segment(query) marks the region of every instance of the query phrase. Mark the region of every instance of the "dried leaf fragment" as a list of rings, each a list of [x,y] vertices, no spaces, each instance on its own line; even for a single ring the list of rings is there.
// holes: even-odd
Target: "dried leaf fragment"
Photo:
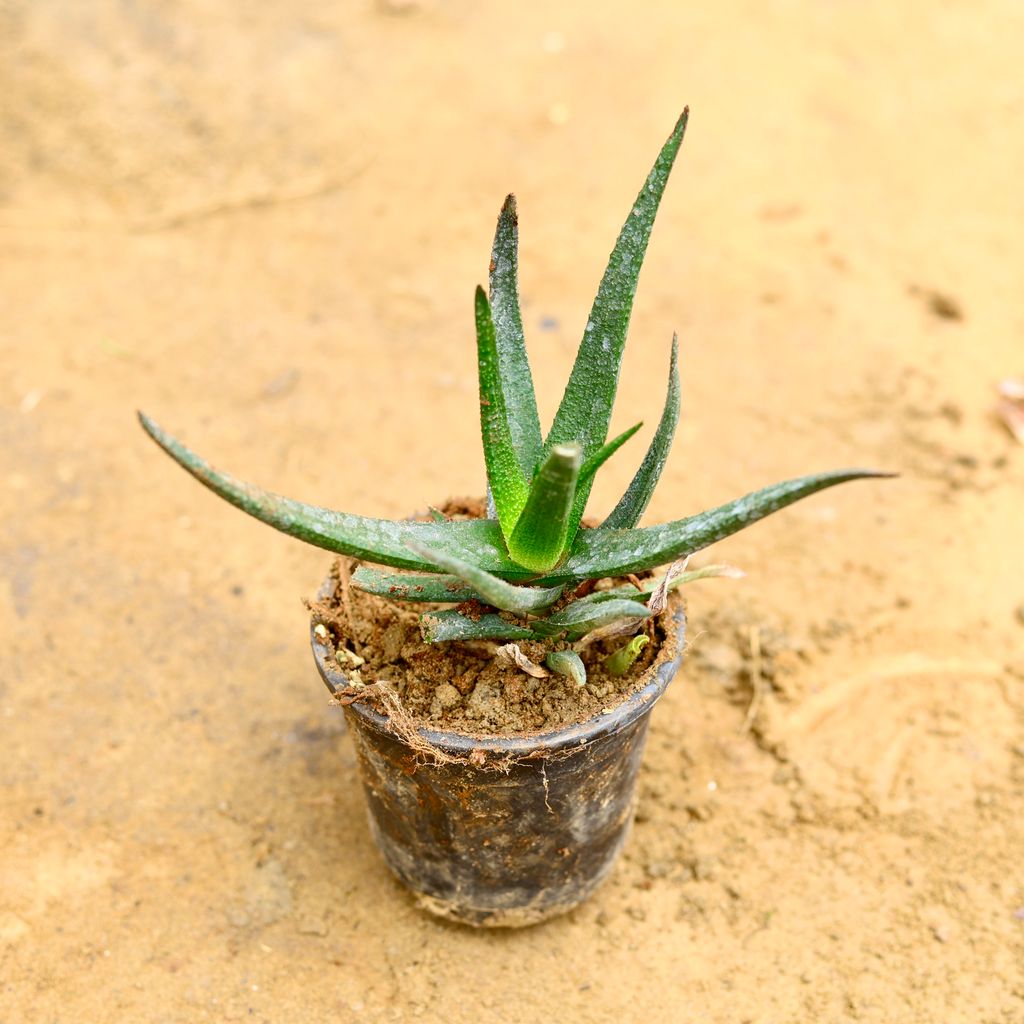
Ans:
[[[659,584],[652,593],[646,605],[653,616],[659,616],[667,607],[668,594],[673,581],[684,572],[689,560],[689,556],[674,561],[668,568]]]
[[[496,660],[510,667],[517,667],[534,678],[546,678],[549,674],[547,670],[533,662],[520,648],[517,643],[508,643],[498,648],[495,653]]]

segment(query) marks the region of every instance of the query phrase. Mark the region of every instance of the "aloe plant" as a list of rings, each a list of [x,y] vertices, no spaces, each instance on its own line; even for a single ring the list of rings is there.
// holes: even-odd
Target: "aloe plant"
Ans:
[[[429,643],[476,640],[553,642],[544,664],[583,686],[587,675],[579,653],[596,639],[625,638],[605,663],[612,673],[624,673],[643,647],[634,634],[664,609],[666,591],[701,576],[737,574],[728,567],[713,566],[691,573],[680,572],[687,556],[803,498],[844,481],[890,475],[860,468],[825,472],[769,486],[707,511],[655,526],[637,527],[663,470],[679,417],[678,342],[673,338],[664,408],[650,445],[625,493],[599,527],[581,530],[581,522],[596,472],[639,429],[640,423],[609,441],[607,437],[638,276],[659,205],[686,129],[688,113],[684,110],[642,186],[616,242],[588,318],[571,374],[549,432],[542,437],[525,343],[518,291],[518,226],[515,198],[508,195],[499,215],[490,264],[489,289],[476,288],[475,306],[481,430],[488,488],[488,518],[475,520],[387,521],[339,512],[282,497],[218,471],[140,412],[142,427],[176,462],[221,497],[265,523],[309,543],[362,561],[350,580],[356,588],[399,601],[454,605],[473,600],[486,607],[469,615],[452,606],[421,615],[422,636]],[[593,581],[646,572],[668,565],[671,569],[660,579],[593,590]],[[514,661],[532,665],[517,649]]]

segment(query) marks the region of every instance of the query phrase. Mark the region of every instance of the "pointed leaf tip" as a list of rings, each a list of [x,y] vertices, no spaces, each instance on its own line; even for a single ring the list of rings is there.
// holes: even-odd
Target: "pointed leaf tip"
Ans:
[[[491,254],[488,284],[488,295],[495,336],[495,357],[499,376],[498,383],[504,402],[505,412],[516,458],[525,481],[531,480],[539,460],[541,449],[541,434],[532,377],[526,352],[518,283],[518,220],[515,194],[509,192],[504,201],[496,225]]]
[[[687,117],[684,111],[664,145],[637,196],[615,243],[590,313],[576,359],[545,444],[547,448],[560,441],[576,439],[582,443],[584,458],[588,458],[604,444],[607,436],[638,279],[659,206],[684,135]],[[581,483],[580,501],[585,504],[593,479]]]
[[[858,479],[892,477],[891,473],[859,469],[847,469],[811,475],[775,484],[699,514],[668,523],[636,529],[597,529],[578,533],[571,558],[560,569],[560,573],[580,578],[622,575],[654,568],[704,548],[747,527],[786,506],[827,488]]]
[[[220,497],[257,519],[282,532],[316,546],[376,563],[421,572],[435,572],[436,565],[414,555],[406,546],[406,541],[413,540],[473,562],[484,569],[521,579],[526,573],[509,560],[497,523],[485,520],[469,520],[444,523],[382,520],[339,512],[280,496],[218,470],[162,429],[150,418],[140,413],[140,423],[156,444],[184,469]]]
[[[581,465],[580,476],[581,482],[590,479],[612,455],[643,427],[643,421],[639,421],[604,445]],[[583,512],[582,505],[577,497],[577,502],[574,511],[575,524],[577,526]],[[574,527],[572,533],[576,532]]]

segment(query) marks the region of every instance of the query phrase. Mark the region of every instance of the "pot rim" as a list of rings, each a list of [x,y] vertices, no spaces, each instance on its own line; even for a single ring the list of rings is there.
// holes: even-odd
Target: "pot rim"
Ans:
[[[675,606],[671,616],[675,629],[675,652],[669,659],[655,664],[647,672],[651,677],[643,687],[631,694],[608,713],[603,712],[582,722],[543,733],[511,736],[482,735],[418,728],[417,732],[429,744],[449,754],[466,758],[475,752],[519,759],[583,746],[602,736],[615,733],[631,725],[651,709],[675,676],[681,664],[685,647],[686,616],[682,600],[676,595],[671,595]],[[314,614],[310,627],[310,641],[318,672],[331,693],[349,686],[348,679],[329,655],[328,646],[320,642],[314,631],[318,621]],[[388,717],[357,701],[346,706],[369,726],[393,736]],[[328,578],[318,596],[325,597],[332,581]]]

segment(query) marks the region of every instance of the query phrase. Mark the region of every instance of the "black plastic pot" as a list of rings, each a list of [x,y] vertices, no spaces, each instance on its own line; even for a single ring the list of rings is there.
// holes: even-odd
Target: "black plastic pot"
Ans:
[[[680,602],[665,622],[667,636],[643,687],[610,712],[559,731],[516,737],[472,736],[423,729],[419,736],[457,762],[434,764],[389,729],[388,718],[361,702],[344,707],[355,746],[368,805],[370,828],[387,864],[427,911],[474,926],[524,926],[564,912],[581,903],[607,876],[626,839],[633,817],[635,788],[651,710],[678,670],[684,646],[685,618]],[[310,634],[318,671],[333,694],[349,685],[327,646]]]

